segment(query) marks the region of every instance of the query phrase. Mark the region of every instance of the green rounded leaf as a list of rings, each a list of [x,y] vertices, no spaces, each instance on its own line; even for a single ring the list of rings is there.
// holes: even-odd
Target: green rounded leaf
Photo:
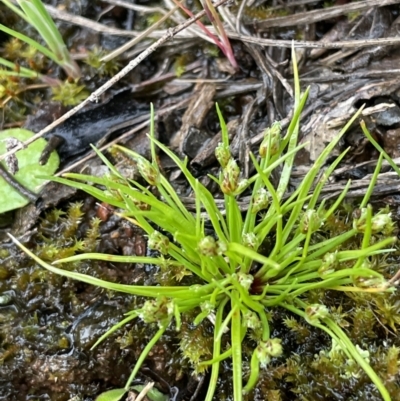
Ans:
[[[45,165],[40,165],[39,161],[41,154],[47,143],[45,139],[41,138],[31,144],[25,149],[20,150],[16,154],[19,166],[19,170],[14,176],[15,180],[20,183],[25,187],[35,193],[39,193],[41,189],[47,181],[39,176],[48,175],[52,175],[57,169],[59,165],[59,158],[56,152],[53,151],[48,161]],[[23,207],[30,202],[13,188],[0,176],[0,213]],[[0,132],[0,155],[6,153],[6,139],[13,137],[23,142],[32,137],[34,133],[25,129],[11,129]],[[4,169],[9,170],[4,161],[1,161],[2,165]]]
[[[167,395],[160,392],[160,391],[153,387],[148,391],[146,395],[149,400],[154,401],[168,401],[170,397]],[[145,385],[136,385],[130,388],[133,389],[139,392],[140,393],[145,387]]]
[[[98,396],[95,401],[118,401],[123,397],[126,392],[125,388],[119,388],[121,389],[116,389],[107,391]]]

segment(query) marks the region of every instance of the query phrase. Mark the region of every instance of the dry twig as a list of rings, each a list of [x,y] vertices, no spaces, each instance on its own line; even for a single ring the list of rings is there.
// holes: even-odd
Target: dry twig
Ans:
[[[395,45],[400,43],[400,37],[392,37],[377,39],[354,40],[333,42],[311,41],[302,41],[286,40],[270,39],[258,38],[246,35],[238,34],[231,31],[227,31],[229,38],[239,40],[245,42],[267,47],[278,47],[293,48],[320,48],[331,49],[354,48],[358,49],[371,46],[384,45]]]
[[[334,18],[351,12],[365,10],[374,7],[381,7],[400,3],[400,0],[366,0],[362,1],[336,6],[299,13],[287,16],[272,18],[257,22],[255,25],[257,29],[266,29],[274,27],[279,27],[296,26],[310,24],[328,19]]]

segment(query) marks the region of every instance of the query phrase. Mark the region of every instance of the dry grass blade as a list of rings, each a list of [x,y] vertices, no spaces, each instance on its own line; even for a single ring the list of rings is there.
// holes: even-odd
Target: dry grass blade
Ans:
[[[53,18],[71,23],[75,25],[87,28],[92,30],[96,32],[100,32],[106,34],[122,36],[135,37],[141,34],[140,32],[129,30],[125,30],[116,28],[112,28],[105,25],[84,17],[74,15],[58,9],[49,5],[45,5],[46,9]]]
[[[111,52],[101,59],[102,62],[106,62],[118,56],[132,47],[141,41],[141,40],[150,36],[152,32],[156,30],[156,28],[160,26],[173,15],[178,8],[177,6],[169,11],[160,19],[155,23],[144,31],[139,35],[131,40],[120,47]]]
[[[363,10],[374,7],[381,7],[400,3],[400,0],[366,0],[353,3],[322,9],[314,10],[306,12],[298,13],[294,15],[272,18],[257,22],[255,25],[257,29],[265,29],[273,27],[281,27],[305,25],[337,17],[351,12]]]
[[[154,382],[149,382],[138,395],[135,401],[142,401],[150,390],[153,388],[154,384]]]
[[[242,40],[243,42],[256,44],[256,45],[268,47],[281,47],[290,48],[294,45],[294,48],[320,48],[331,49],[354,48],[358,49],[371,46],[382,45],[386,45],[388,46],[398,44],[400,41],[400,37],[393,37],[377,39],[355,40],[331,42],[313,41],[298,41],[288,40],[270,39],[258,38],[246,35],[242,35],[231,31],[227,31],[228,37],[232,39]]]

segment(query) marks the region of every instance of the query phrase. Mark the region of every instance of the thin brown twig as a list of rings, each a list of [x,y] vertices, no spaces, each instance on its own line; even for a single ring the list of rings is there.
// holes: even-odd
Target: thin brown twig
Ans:
[[[157,22],[145,30],[139,35],[126,43],[105,56],[100,60],[103,62],[107,62],[118,56],[132,47],[141,41],[141,40],[149,37],[150,33],[163,24],[166,20],[170,18],[175,11],[178,10],[178,6],[175,7],[164,14],[162,18],[157,21]]]
[[[123,7],[143,13],[153,13],[158,12],[164,14],[168,11],[160,7],[148,7],[140,5],[128,3],[123,0],[103,0],[107,3]],[[184,38],[189,38],[200,37],[204,40],[212,42],[211,40],[198,29],[195,25],[193,28],[190,28],[185,31],[185,34],[190,33],[192,34],[187,36]],[[169,18],[177,24],[185,21],[183,15],[178,14],[174,14]],[[174,4],[167,0],[165,0],[166,5],[171,11],[174,7]],[[163,31],[161,30],[155,31],[152,35],[152,37],[160,37],[159,34]],[[181,35],[179,39],[183,39]]]
[[[385,45],[389,46],[399,44],[400,42],[400,37],[393,37],[377,39],[354,40],[333,42],[311,41],[302,41],[286,40],[268,39],[253,37],[235,33],[237,32],[227,31],[228,37],[232,39],[242,40],[244,42],[250,43],[262,46],[277,47],[293,48],[322,48],[331,49],[354,48],[361,48],[370,46]]]
[[[152,13],[159,12],[164,13],[165,11],[162,7],[151,7],[130,3],[126,1],[122,0],[103,0],[103,2],[108,4],[120,6],[125,8],[141,12],[148,13]],[[297,7],[303,5],[317,3],[321,0],[299,0],[297,1],[293,1],[288,4],[279,4],[269,9],[273,10],[279,10],[289,8]],[[249,4],[250,7],[254,4]]]
[[[303,84],[312,83],[321,83],[330,82],[343,81],[353,79],[353,80],[360,79],[365,79],[369,78],[380,77],[388,75],[400,76],[400,69],[379,69],[375,70],[371,70],[367,71],[363,70],[359,72],[356,71],[351,73],[343,73],[345,74],[334,73],[330,76],[312,77],[302,76],[301,80]]]
[[[74,15],[64,11],[58,9],[49,5],[46,5],[45,8],[53,18],[67,22],[86,28],[90,29],[96,32],[113,35],[133,37],[139,36],[141,32],[130,30],[125,30],[111,27],[89,19],[81,16]]]
[[[22,184],[15,180],[13,175],[8,172],[1,164],[0,166],[0,177],[9,185],[13,188],[21,195],[31,203],[35,203],[39,196],[27,188]]]
[[[236,32],[241,33],[239,32],[247,33],[247,29],[243,28],[242,30],[242,19],[245,7],[246,7],[247,3],[248,0],[243,0],[239,7],[238,14],[237,12],[237,17],[235,23]]]
[[[135,38],[143,34],[143,31],[126,30],[124,29],[114,28],[81,16],[74,15],[64,11],[58,10],[57,8],[47,5],[46,4],[46,9],[53,18],[60,20],[97,32],[104,34],[126,37],[133,37]],[[152,30],[149,34],[149,38],[154,39],[158,39],[162,37],[166,34],[166,30]],[[177,24],[179,19],[177,15],[169,17]],[[185,35],[179,39],[186,39],[192,37],[193,35]]]
[[[313,23],[328,19],[334,18],[351,12],[358,11],[374,7],[379,7],[396,4],[400,3],[400,0],[366,0],[353,3],[321,9],[314,10],[306,12],[302,12],[287,16],[272,18],[257,22],[255,25],[257,29],[265,29],[273,27],[282,27],[304,25]]]
[[[192,24],[205,15],[205,11],[203,10],[183,23],[173,28],[169,29],[165,35],[154,43],[148,48],[131,61],[118,73],[103,85],[91,94],[88,98],[46,127],[21,145],[17,145],[12,151],[7,152],[0,156],[0,161],[5,159],[6,157],[16,153],[19,150],[33,142],[75,114],[89,103],[98,101],[99,97],[121,79],[131,71],[159,47],[164,43],[173,38],[176,34],[185,29]],[[227,2],[229,0],[221,0],[214,6],[217,7]]]
[[[165,14],[166,10],[165,10],[161,7],[152,7],[135,4],[122,0],[104,0],[103,2],[110,4],[119,6],[128,9],[144,13],[157,13],[157,12]]]

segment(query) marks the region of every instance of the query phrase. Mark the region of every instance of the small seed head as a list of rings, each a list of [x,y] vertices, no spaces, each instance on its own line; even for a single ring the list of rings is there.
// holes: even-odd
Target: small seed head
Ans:
[[[105,190],[104,193],[107,197],[110,196],[114,198],[114,199],[118,201],[122,201],[123,200],[123,196],[122,198],[120,191],[112,189],[108,190]]]
[[[394,222],[393,222],[391,217],[391,213],[381,213],[383,214],[378,214],[372,218],[372,232],[375,233],[381,233],[385,235],[391,235],[394,229]]]
[[[390,235],[393,231],[395,226],[390,213],[384,212],[386,211],[382,211],[372,217],[371,222],[371,230],[373,234],[381,233],[385,235]],[[353,221],[353,228],[359,232],[364,233],[367,228],[367,217],[368,209],[364,208],[359,210]]]
[[[324,305],[320,304],[313,304],[306,307],[305,311],[306,315],[305,317],[307,322],[312,325],[319,323],[319,320],[328,316],[329,312],[328,308]]]
[[[272,357],[277,357],[282,355],[282,351],[281,339],[277,338],[273,338],[275,339],[270,339],[264,342],[260,341],[255,351],[258,358],[262,367],[265,368],[270,361]]]
[[[148,241],[148,247],[157,251],[164,255],[168,254],[169,248],[169,238],[157,231],[152,231],[154,232],[150,234]]]
[[[236,191],[239,185],[240,169],[236,162],[233,158],[230,158],[226,166],[223,171],[222,175],[222,179],[221,188],[222,192],[228,195],[233,195]]]
[[[323,261],[321,266],[318,270],[319,275],[323,278],[329,274],[333,273],[336,269],[338,265],[337,255],[337,251],[336,251],[332,253],[326,253],[323,258]]]
[[[222,143],[219,143],[215,150],[215,155],[218,161],[222,168],[225,168],[231,158],[231,153],[229,147],[230,146],[226,146]]]
[[[251,233],[247,233],[243,234],[242,239],[242,241],[243,245],[251,249],[257,249],[259,244],[259,242],[255,233],[253,232],[249,232]]]
[[[235,196],[240,194],[248,187],[249,183],[250,182],[246,179],[241,179],[234,194]]]
[[[268,148],[270,149],[269,154],[271,156],[277,154],[279,150],[281,139],[281,126],[280,122],[274,122],[272,126],[265,131],[264,138],[260,146],[259,151],[260,157],[265,158],[268,153]]]
[[[305,234],[309,231],[314,232],[318,230],[321,226],[323,222],[322,220],[318,215],[317,211],[310,209],[305,212],[302,217],[300,224],[300,231],[304,234]]]
[[[383,277],[369,276],[355,276],[353,279],[354,285],[358,287],[365,288],[386,288],[388,284],[388,283]]]
[[[269,205],[270,201],[270,197],[268,191],[264,188],[260,188],[256,193],[253,199],[253,203],[251,211],[252,213],[256,213],[260,211],[261,210],[266,209]]]
[[[222,241],[218,240],[217,243],[217,254],[221,256],[222,255],[223,255],[228,251],[228,247],[226,243]]]
[[[206,301],[202,303],[201,302],[200,307],[203,312],[207,312],[209,313],[213,312],[215,305],[209,301]]]
[[[159,184],[160,178],[160,174],[158,170],[147,160],[141,157],[137,159],[137,163],[138,169],[142,176],[149,185],[153,185],[155,186]]]
[[[151,205],[148,204],[144,202],[140,201],[136,199],[131,198],[132,201],[139,210],[146,211],[151,209]]]
[[[252,275],[243,273],[238,273],[237,276],[238,281],[241,286],[247,290],[249,289],[254,280],[254,278]]]
[[[167,318],[173,314],[174,310],[174,306],[172,301],[168,301],[167,297],[161,297],[154,300],[150,300],[146,301],[141,309],[141,313],[139,315],[142,320],[146,323],[151,323],[156,322],[160,323]]]
[[[250,310],[246,310],[243,314],[243,321],[247,328],[249,328],[253,330],[256,330],[260,328],[261,327],[261,323],[259,318],[257,314],[254,311]]]
[[[365,232],[367,219],[367,208],[363,208],[361,209],[356,209],[353,213],[354,220],[353,221],[353,228],[357,230],[359,232]]]
[[[218,246],[214,238],[210,236],[207,236],[200,240],[198,244],[198,249],[201,254],[205,256],[213,257],[218,255]]]

